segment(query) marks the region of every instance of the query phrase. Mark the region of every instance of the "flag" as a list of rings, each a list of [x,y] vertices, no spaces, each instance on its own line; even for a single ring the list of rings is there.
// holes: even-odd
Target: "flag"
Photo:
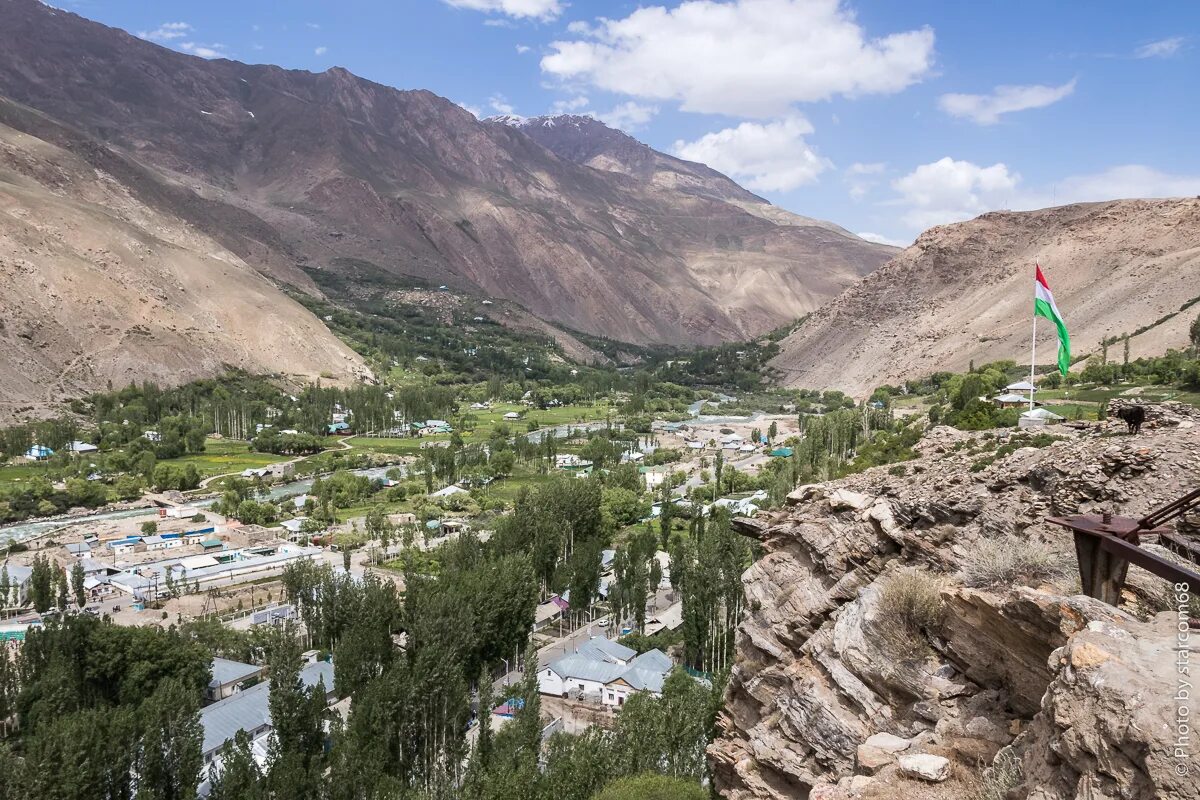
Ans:
[[[1071,360],[1070,342],[1067,328],[1064,320],[1056,305],[1051,291],[1039,265],[1036,266],[1035,284],[1035,316],[1040,316],[1052,321],[1056,328],[1059,342],[1057,354],[1057,361],[1060,373],[1065,376],[1068,371]]]

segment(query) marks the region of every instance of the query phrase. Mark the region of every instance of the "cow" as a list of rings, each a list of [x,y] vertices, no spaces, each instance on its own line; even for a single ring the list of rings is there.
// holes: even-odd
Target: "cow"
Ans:
[[[1125,422],[1128,428],[1129,434],[1139,434],[1141,426],[1145,420],[1145,408],[1139,404],[1118,409],[1116,415],[1119,419]]]

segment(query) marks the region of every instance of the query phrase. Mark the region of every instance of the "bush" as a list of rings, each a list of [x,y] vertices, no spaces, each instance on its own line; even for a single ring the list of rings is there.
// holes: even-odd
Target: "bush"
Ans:
[[[968,795],[969,800],[1006,800],[1010,791],[1018,787],[1023,779],[1023,771],[1020,757],[1010,748],[1005,748],[998,753],[992,765],[983,770],[979,783]]]
[[[882,586],[878,609],[878,620],[889,645],[899,652],[902,657],[914,658],[924,654],[928,649],[927,634],[939,628],[945,613],[945,604],[941,596],[943,581],[937,576],[925,571],[906,571],[893,576]]]
[[[1020,585],[1032,585],[1060,578],[1067,574],[1069,566],[1068,561],[1062,554],[1044,543],[1007,536],[1000,539],[983,540],[972,549],[963,570],[964,580],[971,587],[990,587]]]
[[[621,778],[611,782],[593,796],[593,800],[706,800],[710,794],[696,781],[649,773]]]

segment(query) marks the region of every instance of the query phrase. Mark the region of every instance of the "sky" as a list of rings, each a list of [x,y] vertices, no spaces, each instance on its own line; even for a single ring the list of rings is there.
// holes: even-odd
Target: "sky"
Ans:
[[[299,0],[283,3],[250,0],[57,0],[56,5],[183,52],[320,72],[334,66],[400,89],[429,89],[481,115],[590,114],[665,152],[708,163],[779,206],[803,215],[827,219],[875,241],[908,245],[923,229],[1001,209],[1025,209],[1111,198],[1200,195],[1200,3],[1058,2],[1007,0],[1003,3],[870,0],[500,0]]]

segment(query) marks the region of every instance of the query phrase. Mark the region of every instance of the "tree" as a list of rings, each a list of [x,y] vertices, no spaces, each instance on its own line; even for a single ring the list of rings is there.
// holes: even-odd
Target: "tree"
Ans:
[[[231,741],[226,744],[221,753],[221,770],[216,769],[215,763],[210,772],[210,800],[262,800],[265,796],[261,772],[250,748],[250,738],[246,731],[240,729]]]
[[[481,671],[478,681],[478,721],[480,727],[476,744],[476,753],[479,765],[485,770],[489,767],[492,747],[492,734],[490,720],[493,703],[493,687],[490,672],[485,665]]]
[[[83,567],[77,560],[72,566],[71,571],[71,586],[77,606],[82,607],[86,604],[86,596],[84,583],[85,579]]]
[[[620,778],[608,784],[599,792],[593,796],[593,800],[707,800],[709,794],[697,781],[671,777],[652,773],[644,773],[639,775]]]
[[[29,598],[35,609],[40,613],[47,611],[53,603],[54,581],[54,576],[52,568],[48,560],[44,555],[39,554],[34,557],[31,567]]]
[[[1200,348],[1200,315],[1197,315],[1189,327],[1189,338],[1193,351],[1193,356]]]
[[[178,679],[166,679],[139,710],[139,722],[142,732],[135,754],[134,771],[137,777],[137,800],[190,800],[195,797],[202,765],[202,731],[199,719],[197,696],[193,690]]]
[[[152,520],[143,522],[140,526],[140,530],[143,535],[148,536],[156,534],[158,527],[157,521]]]

